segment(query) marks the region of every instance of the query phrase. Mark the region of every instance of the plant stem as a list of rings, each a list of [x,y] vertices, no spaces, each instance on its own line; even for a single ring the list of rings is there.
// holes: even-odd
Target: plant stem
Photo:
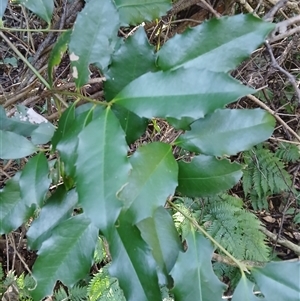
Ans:
[[[174,204],[169,200],[168,199],[168,204],[172,207],[177,211],[179,212],[192,223],[193,226],[201,232],[215,245],[225,254],[238,266],[242,273],[245,271],[245,272],[249,273],[249,272],[246,265],[240,261],[238,260],[233,256],[220,244],[202,227],[196,222],[194,218],[192,218]]]
[[[32,71],[43,84],[49,89],[51,89],[50,85],[49,84],[41,75],[29,62],[22,54],[13,44],[3,33],[3,32],[0,31],[0,35],[6,42],[10,47],[18,56]]]

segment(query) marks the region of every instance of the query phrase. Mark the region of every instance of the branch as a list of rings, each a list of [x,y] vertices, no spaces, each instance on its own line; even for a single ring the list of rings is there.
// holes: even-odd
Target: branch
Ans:
[[[294,252],[298,255],[300,255],[300,246],[297,245],[293,243],[288,240],[283,238],[279,238],[278,235],[275,234],[269,231],[265,228],[264,227],[260,227],[260,229],[266,236],[270,238],[274,241],[285,247],[286,247]]]
[[[285,6],[286,6],[286,5],[288,1],[289,0],[282,0],[278,1],[272,9],[265,15],[263,19],[266,21],[268,21],[272,22],[274,18],[274,17],[278,10]]]
[[[300,143],[300,136],[284,122],[277,114],[261,101],[256,97],[250,94],[246,96],[253,101],[261,107],[267,111],[274,116],[275,119],[284,127],[285,127],[288,132],[290,132]]]
[[[296,93],[298,99],[299,105],[300,103],[300,89],[298,88],[298,84],[294,76],[284,69],[279,65],[275,58],[271,47],[268,40],[265,43],[265,45],[270,55],[272,63],[272,66],[281,72],[286,75],[293,87]],[[299,15],[299,19],[300,21],[300,17]]]
[[[298,26],[294,28],[288,29],[288,27],[300,22],[300,15],[297,15],[297,16],[290,18],[281,22],[277,23],[275,28],[271,33],[268,38],[269,43],[271,43],[287,37],[298,32],[300,32],[300,26]]]

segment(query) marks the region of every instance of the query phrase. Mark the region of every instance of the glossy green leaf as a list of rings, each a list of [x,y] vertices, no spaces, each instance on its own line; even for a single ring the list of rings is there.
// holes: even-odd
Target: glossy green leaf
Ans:
[[[56,190],[47,201],[46,205],[42,207],[38,217],[32,223],[26,235],[28,241],[28,245],[31,250],[35,250],[40,249],[43,242],[51,236],[55,227],[68,218],[71,217],[71,214],[78,201],[77,191],[74,189],[67,192],[62,184]]]
[[[212,19],[196,27],[187,30],[181,35],[177,35],[168,41],[161,49],[158,53],[158,65],[161,69],[166,70],[183,66],[187,68],[193,67],[202,68],[214,71],[218,71],[227,72],[233,69],[253,52],[257,47],[263,43],[267,35],[275,28],[275,24],[263,21],[249,14],[245,15],[240,14],[235,16],[228,17],[228,16],[217,19]]]
[[[140,232],[124,212],[119,217],[116,227],[111,227],[110,232],[107,238],[112,259],[112,263],[109,269],[109,273],[118,279],[127,301],[161,301],[161,296],[158,284],[158,279],[157,275],[156,264],[152,256],[150,248],[141,237]]]
[[[78,136],[85,126],[91,122],[93,115],[93,110],[88,110],[81,113],[76,116],[75,115],[74,105],[65,112],[60,120],[58,128],[52,140],[53,142],[52,146],[58,150],[63,164],[64,175],[70,177],[74,177],[76,168],[75,164],[77,156],[76,150],[78,142]]]
[[[153,73],[150,72],[143,75],[133,81],[128,85],[115,97],[114,102],[125,107],[139,116],[148,118],[159,117],[163,118],[170,117],[180,119],[183,117],[189,117],[195,119],[201,118],[205,115],[234,101],[238,98],[255,91],[243,85],[226,74],[192,68],[187,69],[181,68],[174,71],[159,72]]]
[[[0,130],[0,158],[3,159],[17,159],[25,157],[30,155],[34,153],[37,149],[29,140],[22,136],[14,133],[15,132],[11,132]]]
[[[226,159],[219,160],[214,157],[202,155],[193,158],[191,162],[187,163],[182,161],[179,162],[179,168],[178,185],[177,190],[183,195],[191,197],[198,197],[216,194],[233,187],[240,179],[242,175],[241,165],[237,163],[232,163]]]
[[[0,119],[2,123],[2,120],[6,118],[7,118],[5,109],[4,108],[1,104],[0,107]],[[1,123],[0,124],[1,126]]]
[[[69,129],[74,123],[75,119],[75,105],[73,105],[71,106],[65,110],[61,117],[60,116],[58,127],[52,138],[51,142],[53,151],[54,150],[56,150],[56,147],[58,143],[66,133]]]
[[[55,131],[55,127],[49,122],[44,122],[39,124],[38,128],[34,130],[31,134],[31,141],[36,145],[41,144],[45,144],[49,142],[53,136]]]
[[[54,8],[54,1],[52,0],[20,0],[20,3],[44,20],[50,25],[53,12]]]
[[[132,166],[132,170],[130,174],[128,182],[119,194],[119,198],[123,200],[126,208],[131,212],[132,218],[132,222],[136,223],[148,217],[152,217],[157,207],[164,205],[168,197],[173,194],[177,185],[178,167],[172,153],[172,149],[170,145],[159,142],[155,142],[139,147],[138,149],[130,159]]]
[[[248,301],[267,301],[264,297],[263,299],[255,296],[254,293],[254,286],[256,285],[249,280],[243,274],[234,292],[232,299],[232,301],[241,301],[239,300]]]
[[[44,154],[42,152],[37,155],[33,157],[28,161],[21,174],[19,183],[21,191],[21,196],[23,201],[29,206],[33,204],[38,207],[42,207],[44,200],[46,194],[49,188],[51,181],[49,177],[49,168],[47,160]]]
[[[138,229],[141,231],[141,236],[152,249],[152,254],[157,264],[159,269],[158,273],[160,285],[170,284],[169,274],[173,267],[178,257],[179,251],[182,251],[182,245],[179,239],[179,235],[175,227],[172,217],[166,209],[162,207],[158,207],[154,213],[153,217],[146,218],[137,224]]]
[[[148,125],[148,119],[144,118],[141,118],[132,112],[123,107],[118,105],[113,105],[112,110],[115,114],[119,121],[126,135],[126,140],[128,144],[128,145],[134,142],[139,138],[141,137],[144,132],[145,132]]]
[[[48,74],[49,82],[52,87],[53,83],[53,68],[58,65],[60,64],[63,55],[66,51],[67,50],[71,35],[72,31],[71,30],[67,30],[60,35],[57,41],[51,51],[48,62]]]
[[[270,137],[274,129],[275,124],[275,120],[272,115],[263,110],[259,109],[249,110],[245,109],[241,110],[227,109],[222,110],[218,110],[207,116],[194,122],[191,126],[191,130],[180,136],[177,141],[182,148],[194,152],[217,156],[230,155],[234,155],[241,151],[247,150],[259,143],[264,141]]]
[[[31,140],[35,145],[40,144],[44,144],[50,141],[55,131],[55,127],[51,123],[41,118],[44,118],[34,111],[22,105],[17,106],[18,111],[11,118],[7,118],[4,108],[0,105],[0,130],[6,130],[4,131],[14,132],[15,134],[19,134],[25,137],[30,137],[31,135]],[[42,119],[37,123],[33,116]]]
[[[155,60],[154,47],[149,44],[147,36],[143,27],[141,27],[133,34],[135,35],[129,37],[112,56],[112,61],[108,70],[105,74],[106,80],[104,83],[104,91],[106,100],[110,101],[114,97],[128,84],[135,79],[145,73],[155,70]]]
[[[57,280],[61,281],[68,286],[72,286],[78,281],[88,275],[92,262],[93,254],[98,237],[98,229],[83,215],[78,215],[67,220],[59,224],[52,232],[52,236],[45,241],[38,252],[38,257],[33,267],[33,276],[37,283],[36,288],[30,292],[34,300],[35,301],[39,301],[48,295],[52,295],[52,292]]]
[[[30,207],[22,200],[20,191],[19,182],[19,178],[20,174],[18,172],[14,177],[8,180],[4,188],[0,190],[0,234],[6,234],[16,229],[22,225],[33,213],[35,207]]]
[[[37,124],[30,123],[27,119],[23,118],[19,115],[18,114],[18,118],[14,117],[9,119],[6,115],[5,109],[1,106],[0,107],[0,130],[2,130],[15,133],[21,135],[25,137],[29,137],[34,130],[38,128]]]
[[[180,119],[170,118],[171,117],[167,118],[167,122],[176,129],[180,129],[186,131],[186,130],[190,130],[191,128],[190,126],[193,121],[194,123],[195,119],[193,118],[182,118]]]
[[[3,25],[2,19],[6,9],[8,2],[8,0],[1,0],[0,3],[0,27],[4,26]]]
[[[171,274],[174,280],[174,287],[171,291],[174,295],[176,301],[193,301],[197,300],[202,301],[207,301],[212,300],[217,301],[221,301],[223,292],[227,286],[221,282],[213,272],[211,260],[213,252],[213,247],[210,242],[197,232],[191,231],[187,237],[186,240],[188,248],[185,253],[180,253]]]
[[[272,262],[268,263],[265,267],[261,268],[255,268],[252,270],[252,274],[260,290],[265,297],[266,298],[262,300],[270,301],[275,300],[298,301],[300,294],[300,287],[299,283],[300,279],[300,260],[292,262]]]
[[[90,124],[81,131],[78,137],[79,141],[77,151],[78,155],[76,163],[77,170],[76,175],[77,190],[79,197],[79,202],[82,206],[84,211],[91,219],[93,223],[105,233],[107,227],[114,224],[122,207],[122,203],[117,198],[116,194],[126,182],[130,168],[127,157],[127,146],[124,133],[117,119],[109,107],[97,119],[93,120]]]
[[[69,46],[69,50],[72,70],[72,76],[74,77],[77,87],[80,87],[88,81],[89,75],[89,64],[94,64],[103,71],[108,65],[115,45],[118,38],[117,35],[119,27],[119,17],[115,6],[112,1],[89,0],[91,1],[86,2],[84,8],[78,15],[72,32]]]
[[[151,0],[141,0],[137,1],[131,0],[114,0],[115,3],[118,9],[120,16],[121,20],[124,25],[130,24],[132,25],[141,23],[144,21],[150,21],[158,18],[166,14],[171,7],[171,0],[156,0],[155,2]]]

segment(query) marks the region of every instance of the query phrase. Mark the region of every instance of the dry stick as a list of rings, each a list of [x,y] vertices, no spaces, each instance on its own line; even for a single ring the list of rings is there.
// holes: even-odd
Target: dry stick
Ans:
[[[297,245],[283,238],[278,238],[278,235],[274,234],[266,229],[267,228],[261,227],[260,228],[260,229],[265,235],[278,243],[283,246],[286,247],[294,252],[298,255],[300,255],[300,246]]]
[[[214,9],[211,5],[204,0],[180,0],[174,4],[171,10],[169,10],[168,15],[174,15],[181,11],[201,2],[204,7],[209,11],[217,18],[219,18],[221,15],[216,11]]]
[[[244,6],[246,10],[250,13],[254,13],[252,14],[256,15],[253,9],[247,1],[243,0],[239,0],[240,4]]]
[[[300,26],[293,28],[286,31],[282,33],[277,35],[273,34],[273,33],[277,31],[272,31],[274,32],[270,34],[272,35],[268,38],[269,43],[271,43],[275,42],[279,40],[281,40],[288,37],[292,35],[300,32]]]
[[[25,268],[30,275],[32,275],[32,272],[28,266],[23,258],[18,251],[15,245],[15,241],[12,235],[13,234],[9,234],[9,238],[12,246],[14,250],[14,259],[16,255],[17,256],[23,264]]]
[[[279,65],[275,58],[271,47],[268,41],[269,40],[266,40],[265,45],[270,55],[272,63],[272,66],[287,76],[287,77],[294,88],[298,99],[299,105],[300,103],[300,90],[298,87],[298,85],[296,80],[294,76],[284,69]]]
[[[293,17],[278,23],[277,23],[275,28],[271,33],[268,38],[269,43],[271,43],[290,36],[296,33],[300,32],[300,26],[298,26],[294,28],[288,29],[288,27],[300,22],[300,15],[298,15]]]
[[[277,115],[275,111],[271,110],[270,108],[257,98],[254,96],[249,94],[249,95],[246,96],[253,101],[261,107],[273,115],[276,120],[283,126],[300,142],[300,136],[293,130]]]
[[[33,84],[34,86],[35,82],[32,83],[32,84],[26,87],[22,90],[16,94],[15,92],[10,93],[8,94],[4,94],[4,91],[2,96],[0,96],[0,105],[4,105],[4,107],[6,107],[10,104],[12,104],[23,98],[29,93],[31,93],[30,91],[34,90]]]
[[[289,0],[281,0],[277,2],[274,6],[263,18],[265,21],[269,21],[272,22],[274,17],[278,10],[282,8],[286,5]]]
[[[281,142],[291,144],[298,145],[299,147],[300,143],[300,142],[295,141],[291,141],[279,138],[270,137],[269,139],[274,141],[277,142]]]
[[[0,30],[0,35],[2,38],[10,47],[18,56],[32,71],[39,79],[47,88],[51,88],[50,87],[48,83],[38,72],[33,66],[22,54],[14,45]]]
[[[189,8],[189,7],[198,3],[200,1],[198,0],[179,0],[178,2],[174,3],[172,9],[169,10],[168,14],[170,15],[174,15],[185,9]]]
[[[200,0],[200,1],[205,8],[209,11],[217,18],[221,17],[221,15],[215,10],[214,9],[211,5],[204,0]]]
[[[298,13],[300,13],[300,10],[297,3],[295,2],[288,1],[286,5],[287,7],[288,8],[293,11],[297,14]],[[279,0],[266,0],[273,5],[275,5],[279,2],[281,1]]]

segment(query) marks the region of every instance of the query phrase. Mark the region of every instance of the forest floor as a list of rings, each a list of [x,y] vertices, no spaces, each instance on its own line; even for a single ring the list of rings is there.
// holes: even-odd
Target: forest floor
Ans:
[[[298,19],[298,25],[294,24],[291,31],[284,36],[280,33],[273,38],[268,49],[263,45],[236,69],[232,71],[232,75],[244,84],[259,90],[253,98],[243,98],[230,106],[238,108],[255,108],[260,107],[267,110],[277,118],[277,126],[272,136],[268,141],[269,147],[274,153],[278,149],[278,145],[283,142],[297,146],[300,152],[300,94],[299,90],[300,74],[300,23]],[[0,38],[0,103],[5,109],[7,116],[12,116],[16,111],[16,106],[21,104],[34,109],[38,113],[56,126],[59,117],[59,113],[48,92],[31,71],[5,41]],[[38,32],[30,33],[17,30],[26,28],[37,29],[46,28],[47,24],[31,13],[20,6],[9,3],[4,15],[5,26],[15,30],[3,32],[17,49],[22,53],[41,74],[47,74],[47,63],[50,52],[57,39],[58,34],[54,32]],[[299,224],[291,222],[288,209],[293,208],[299,213],[300,209],[299,202],[296,195],[291,196],[288,206],[281,200],[287,196],[281,195],[273,195],[268,199],[269,205],[269,210],[252,210],[266,227],[270,246],[284,259],[291,259],[300,256],[289,246],[294,245],[299,248],[300,240]],[[144,27],[147,32],[150,42],[154,45],[162,45],[173,36],[214,17],[209,8],[205,7],[204,1],[185,0],[174,6],[169,15],[154,22],[146,23]],[[3,235],[0,239],[0,261],[5,271],[12,270],[18,275],[31,269],[36,257],[35,253],[26,251],[26,236],[25,227],[21,227],[9,235]],[[255,12],[259,17],[264,18],[277,1],[265,0],[233,1],[211,0],[210,6],[222,16],[243,13]],[[83,1],[77,0],[71,1],[57,0],[55,12],[53,19],[53,29],[67,29],[72,27],[78,12],[83,8]],[[55,85],[57,90],[64,90],[75,91],[75,85],[71,77],[69,56],[65,55],[56,71],[55,78]],[[94,99],[103,100],[101,75],[98,70],[91,66],[92,73],[90,82],[82,88],[82,94]],[[0,189],[27,162],[23,160],[0,160]],[[279,22],[300,15],[300,1],[289,1],[276,13],[274,21]],[[159,120],[157,125],[150,124],[144,139],[160,140],[169,130],[168,126],[163,120]],[[291,176],[294,190],[300,192],[300,161],[288,162],[285,168]],[[127,38],[136,28],[120,28],[119,35]],[[231,193],[239,193],[242,187],[238,186]],[[154,130],[158,124],[160,132]],[[14,253],[18,249],[18,256]]]

